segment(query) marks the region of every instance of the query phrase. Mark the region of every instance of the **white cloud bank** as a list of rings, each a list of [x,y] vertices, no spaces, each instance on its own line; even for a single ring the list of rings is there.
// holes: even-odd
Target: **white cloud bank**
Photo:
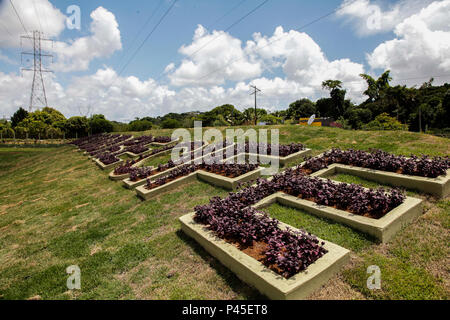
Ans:
[[[33,30],[43,30],[47,37],[56,37],[64,30],[66,17],[47,0],[21,0],[19,1],[14,1],[14,6],[26,29],[29,33]],[[0,6],[0,29],[3,29],[0,33],[0,48],[16,48],[20,47],[20,36],[25,35],[25,31],[16,14],[10,2],[5,0]],[[23,43],[28,46],[30,43]]]
[[[393,1],[381,1],[359,0],[344,0],[336,14],[340,18],[346,19],[346,22],[353,24],[357,35],[364,36],[393,31],[392,30],[405,19],[415,13],[428,6],[434,0],[403,0],[395,2]]]
[[[88,36],[76,38],[67,42],[55,41],[54,46],[50,46],[50,42],[42,41],[42,49],[55,54],[55,63],[49,67],[57,72],[67,72],[88,70],[90,62],[94,59],[108,57],[116,51],[122,48],[119,26],[113,13],[102,7],[99,7],[90,13],[91,20],[90,29],[91,34]],[[46,38],[56,39],[66,27],[66,16],[57,9],[47,0],[23,0],[13,2],[16,9],[30,37],[33,30],[41,30]],[[20,44],[20,37],[26,33],[9,1],[4,1],[0,7],[0,29],[4,29],[0,33],[0,48],[23,48],[28,51],[32,50],[32,39],[23,39]],[[0,59],[6,62],[14,62],[2,55]],[[44,59],[44,64],[48,65],[49,59]]]
[[[57,60],[53,67],[54,71],[62,71],[66,72],[82,70],[88,70],[90,62],[95,58],[108,57],[117,50],[122,48],[120,33],[116,19],[114,14],[102,7],[99,7],[90,14],[92,21],[90,27],[91,35],[89,36],[78,38],[69,44],[62,42],[56,42],[55,51],[57,55]]]
[[[427,77],[436,76],[436,83],[450,82],[450,0],[440,1],[436,1],[420,11],[420,12],[409,17],[404,20],[395,27],[394,31],[396,38],[385,42],[376,47],[372,53],[368,55],[367,59],[370,66],[375,69],[391,69],[394,79],[406,79],[420,77]],[[409,83],[417,83],[417,81],[410,80]],[[423,79],[423,82],[428,79]]]

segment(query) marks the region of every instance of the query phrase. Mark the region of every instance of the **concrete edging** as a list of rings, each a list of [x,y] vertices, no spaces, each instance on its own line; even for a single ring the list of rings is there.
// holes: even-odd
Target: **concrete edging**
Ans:
[[[287,163],[309,155],[312,151],[311,149],[305,148],[305,149],[289,155],[285,157],[278,157],[280,165],[284,166]],[[262,159],[266,160],[264,161],[269,161],[274,159],[277,158],[277,157],[269,155],[258,155],[261,162]],[[250,156],[255,154],[247,153]]]
[[[332,275],[338,272],[343,265],[350,259],[350,251],[333,243],[319,239],[325,242],[324,248],[329,251],[314,263],[308,266],[307,270],[299,273],[287,279],[277,274],[265,266],[260,262],[244,253],[233,245],[228,243],[214,235],[212,231],[207,230],[205,226],[197,223],[193,219],[195,213],[190,213],[179,218],[182,231],[195,240],[207,251],[233,272],[243,281],[252,286],[271,299],[280,300],[286,300],[303,299],[327,282]],[[280,222],[280,228],[289,228],[296,231],[296,229]]]
[[[120,164],[123,163],[124,160],[120,159],[120,160],[110,164],[106,165],[102,163],[99,159],[95,159],[94,161],[97,165],[98,166],[103,170],[107,170],[113,168],[114,168]]]
[[[183,183],[195,179],[203,180],[213,185],[227,189],[232,190],[236,190],[239,184],[240,183],[250,181],[258,178],[263,168],[258,167],[257,169],[242,175],[238,177],[232,178],[225,177],[220,175],[208,172],[200,169],[193,172],[186,176],[182,177],[160,186],[149,190],[145,188],[146,179],[145,178],[144,183],[137,187],[136,188],[136,192],[138,196],[145,200],[147,200],[163,192],[166,192],[171,190]]]
[[[145,188],[145,185],[141,185],[136,188],[136,192],[138,196],[144,200],[148,200],[151,198],[156,196],[161,193],[171,190],[188,181],[194,180],[198,178],[196,176],[196,171],[187,175],[155,188],[149,190]],[[145,184],[146,180],[144,180]]]
[[[450,194],[450,168],[447,172],[446,176],[440,176],[436,178],[431,178],[401,174],[397,173],[371,169],[358,167],[335,163],[330,165],[326,168],[311,174],[311,176],[320,177],[327,177],[339,173],[350,174],[362,178],[384,184],[416,190],[434,195],[440,197],[445,197]]]
[[[231,190],[235,191],[240,183],[246,182],[257,179],[261,176],[261,172],[264,168],[259,167],[254,170],[240,176],[233,178],[231,178],[212,173],[201,169],[197,171],[197,175],[198,179],[205,181],[211,184]]]
[[[116,181],[123,180],[129,178],[129,173],[122,174],[120,175],[116,175],[114,174],[114,170],[112,170],[109,174],[108,176],[110,180]],[[131,166],[132,167],[134,167],[135,164]]]
[[[256,209],[260,209],[270,205],[276,202],[286,206],[303,210],[311,214],[338,222],[342,224],[347,225],[354,229],[370,235],[382,243],[388,242],[403,226],[408,224],[421,215],[423,211],[422,200],[412,197],[407,197],[402,204],[393,209],[380,219],[375,219],[353,214],[343,210],[336,209],[332,207],[317,204],[313,202],[289,195],[282,192],[278,192],[270,196],[253,205]]]

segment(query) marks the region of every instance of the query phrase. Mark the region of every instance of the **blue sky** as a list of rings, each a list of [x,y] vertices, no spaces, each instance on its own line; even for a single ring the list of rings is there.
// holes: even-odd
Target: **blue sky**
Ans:
[[[293,100],[305,97],[313,99],[326,95],[320,87],[321,77],[340,77],[348,91],[348,97],[356,103],[362,101],[363,84],[357,74],[362,72],[378,75],[385,69],[390,68],[395,79],[419,78],[416,83],[426,82],[428,76],[450,74],[449,56],[443,50],[447,44],[449,1],[405,1],[335,0],[319,1],[269,0],[256,11],[225,33],[226,28],[264,1],[260,0],[179,0],[121,75],[121,68],[173,2],[169,0],[91,1],[84,0],[76,2],[81,11],[81,30],[69,30],[65,25],[66,9],[75,2],[63,0],[15,0],[14,3],[27,29],[43,29],[57,41],[55,73],[46,79],[49,104],[60,108],[68,116],[80,114],[80,106],[95,105],[90,112],[101,113],[118,120],[128,120],[139,116],[163,114],[170,111],[207,110],[221,103],[234,103],[241,109],[249,105],[244,88],[254,82],[263,87],[262,105],[270,109],[283,109]],[[20,104],[26,105],[29,93],[29,73],[16,82],[14,77],[20,76],[20,46],[12,40],[19,37],[23,30],[8,1],[2,0],[0,6],[0,29],[3,35],[0,39],[0,78],[5,77],[5,87],[0,89],[0,110],[9,116]],[[438,35],[437,43],[431,44],[422,39],[431,52],[439,54],[429,57],[419,50],[427,51],[422,44],[413,44],[408,25],[419,26],[418,20],[426,26],[417,31],[429,36]],[[198,80],[200,76],[234,61],[236,57],[246,63],[220,75],[221,70],[206,82]],[[279,27],[278,32],[283,38],[279,47],[260,48],[264,41],[271,38]],[[339,11],[303,29],[298,28],[338,8]],[[23,83],[22,90],[7,90],[7,83]],[[195,56],[189,56],[210,39],[215,39]],[[378,17],[379,25],[372,29],[369,24],[372,17]],[[394,56],[412,53],[412,59],[399,59]],[[143,30],[144,24],[158,6],[152,19]],[[434,19],[430,18],[435,12],[445,17]],[[239,8],[222,17],[239,3]],[[175,64],[164,73],[165,68],[171,63]],[[450,78],[442,77],[436,80],[443,82]],[[94,32],[94,21],[100,25]],[[132,41],[142,28],[132,47]],[[410,81],[402,81],[409,85],[416,84]],[[262,36],[255,38],[255,32]]]
[[[140,78],[157,77],[164,71],[165,66],[174,61],[178,61],[183,57],[176,51],[184,44],[190,43],[198,23],[210,30],[214,29],[223,30],[257,6],[263,0],[248,0],[224,17],[222,16],[242,2],[242,0],[180,0],[158,29],[149,39],[126,69],[123,75],[134,75]],[[91,20],[88,14],[101,5],[115,14],[122,35],[123,50],[115,52],[111,57],[93,60],[89,69],[96,70],[106,64],[117,69],[124,64],[170,5],[172,1],[165,0],[143,31],[130,48],[133,41],[159,4],[161,0],[102,1],[82,0],[76,2],[81,9],[81,30],[65,30],[59,38],[64,41],[88,35]],[[316,1],[312,0],[296,1],[271,0],[231,29],[229,33],[243,41],[251,39],[253,33],[271,34],[276,27],[281,25],[286,29],[296,29],[337,8],[343,2],[338,0]],[[357,36],[351,26],[332,15],[304,29],[321,47],[329,59],[349,58],[355,62],[366,63],[365,54],[371,51],[381,42],[392,37],[389,33],[365,38]],[[63,12],[75,2],[70,0],[64,1],[60,0],[50,2]],[[0,61],[0,70],[6,72],[17,71],[18,67]],[[19,51],[15,48],[7,50],[8,57],[20,63]],[[88,71],[73,73],[77,75],[90,73]]]

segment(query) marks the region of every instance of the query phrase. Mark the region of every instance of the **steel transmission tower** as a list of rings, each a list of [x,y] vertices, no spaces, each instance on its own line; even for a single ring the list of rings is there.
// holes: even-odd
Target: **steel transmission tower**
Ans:
[[[53,47],[53,40],[49,39],[43,38],[41,31],[32,31],[33,36],[26,35],[21,37],[21,39],[27,39],[31,40],[33,48],[33,52],[21,52],[22,55],[33,55],[33,68],[22,68],[21,71],[33,71],[33,82],[32,82],[30,99],[29,110],[31,112],[33,108],[47,107],[48,106],[44,82],[42,73],[53,72],[53,71],[47,69],[43,69],[42,57],[54,57],[50,54],[46,54],[42,53],[41,41],[48,41],[52,42]]]

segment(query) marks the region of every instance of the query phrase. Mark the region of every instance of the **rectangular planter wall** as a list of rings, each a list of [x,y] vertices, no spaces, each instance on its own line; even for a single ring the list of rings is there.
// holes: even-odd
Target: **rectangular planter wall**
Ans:
[[[119,165],[123,163],[123,160],[121,159],[118,161],[108,165],[103,164],[100,160],[96,159],[93,161],[103,170],[108,170],[114,168]]]
[[[175,188],[189,181],[195,180],[197,179],[196,174],[196,172],[194,172],[188,175],[177,179],[163,185],[150,190],[145,188],[145,185],[137,186],[136,191],[137,195],[144,200],[147,200],[156,196],[160,194],[161,193],[166,192]]]
[[[278,157],[279,160],[279,164],[282,166],[286,165],[289,162],[294,161],[309,155],[311,153],[311,149],[305,149],[300,151],[292,154],[285,157]],[[276,158],[275,156],[265,155],[259,155],[260,162],[261,161],[266,161],[275,160]],[[250,153],[247,155],[251,155]]]
[[[252,181],[250,180],[255,180],[261,176],[261,172],[264,168],[257,168],[257,169],[235,178],[231,178],[219,175],[202,170],[197,170],[197,175],[198,179],[202,180],[217,186],[230,190],[236,190],[239,184],[245,182]]]
[[[446,176],[440,176],[436,178],[428,178],[424,177],[407,175],[396,173],[377,170],[357,167],[340,164],[333,164],[326,168],[312,174],[310,176],[323,177],[327,177],[339,173],[354,175],[364,179],[371,180],[383,184],[411,189],[434,195],[438,197],[447,197],[450,193],[450,168],[447,172]]]
[[[138,196],[145,200],[147,200],[163,192],[169,191],[183,183],[190,181],[194,179],[199,179],[207,182],[213,185],[221,187],[230,190],[235,190],[240,183],[250,181],[258,178],[263,168],[259,168],[255,170],[235,178],[230,178],[226,177],[216,174],[201,170],[198,170],[184,177],[180,178],[158,187],[150,190],[145,188],[145,182],[141,185],[136,188],[136,192]]]
[[[370,235],[382,243],[388,242],[403,226],[408,224],[423,213],[422,200],[408,196],[401,205],[395,208],[379,219],[375,219],[351,213],[331,207],[317,204],[313,202],[289,195],[282,192],[278,192],[268,197],[253,207],[260,209],[276,202],[286,206],[299,209],[311,214],[347,225],[354,229]]]
[[[324,247],[329,251],[314,263],[309,266],[306,271],[299,273],[288,279],[285,278],[266,267],[260,262],[244,253],[234,246],[217,237],[203,225],[196,223],[193,219],[195,213],[190,213],[180,218],[181,228],[183,232],[194,239],[209,253],[233,272],[243,281],[252,286],[271,299],[280,300],[286,300],[303,299],[327,282],[332,275],[338,272],[343,265],[349,260],[349,256],[350,251],[330,242],[326,241]],[[296,229],[280,222],[280,228],[289,228],[295,231]]]

